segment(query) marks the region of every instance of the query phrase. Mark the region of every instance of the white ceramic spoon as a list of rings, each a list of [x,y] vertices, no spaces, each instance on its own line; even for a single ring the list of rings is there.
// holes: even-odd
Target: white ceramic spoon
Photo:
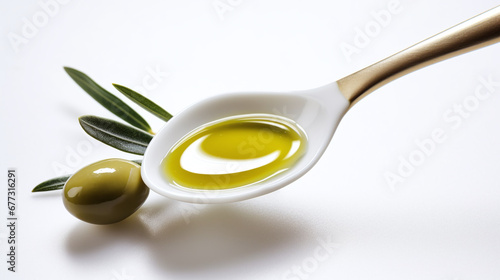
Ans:
[[[142,166],[143,181],[154,191],[162,195],[178,200],[195,203],[219,203],[232,202],[256,197],[279,189],[289,184],[303,175],[318,161],[329,143],[339,123],[352,104],[384,84],[408,73],[438,61],[500,41],[500,5],[404,50],[333,83],[311,90],[281,93],[233,93],[213,97],[195,104],[171,119],[151,141],[144,155]],[[174,144],[192,130],[209,122],[235,115],[261,113],[279,115],[292,119],[304,129],[308,137],[307,152],[297,163],[279,176],[248,186],[224,190],[209,191],[184,188],[169,184],[160,165],[163,159]]]

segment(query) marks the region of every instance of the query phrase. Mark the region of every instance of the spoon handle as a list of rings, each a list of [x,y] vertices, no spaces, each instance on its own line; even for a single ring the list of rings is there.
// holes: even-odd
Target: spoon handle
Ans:
[[[356,102],[374,90],[393,80],[411,72],[442,60],[480,48],[500,41],[500,5],[494,8],[465,21],[397,53],[337,81],[338,86],[343,95],[352,103]]]

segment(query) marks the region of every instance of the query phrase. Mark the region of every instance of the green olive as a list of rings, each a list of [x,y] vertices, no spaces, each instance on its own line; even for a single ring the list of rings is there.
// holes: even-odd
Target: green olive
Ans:
[[[109,224],[118,222],[126,218],[135,212],[144,202],[148,196],[149,192],[149,188],[145,185],[141,178],[140,169],[140,165],[133,162],[121,159],[107,159],[89,165],[81,169],[69,178],[64,187],[63,196],[63,201],[66,208],[72,215],[86,222],[96,224]]]

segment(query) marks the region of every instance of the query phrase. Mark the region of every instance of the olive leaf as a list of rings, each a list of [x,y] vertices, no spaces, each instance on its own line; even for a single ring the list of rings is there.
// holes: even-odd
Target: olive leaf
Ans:
[[[71,175],[66,175],[58,177],[53,178],[45,181],[39,184],[34,188],[33,188],[32,192],[43,192],[57,190],[63,189],[65,184],[72,175],[70,174]],[[131,160],[131,161],[140,165],[142,165],[142,160]]]
[[[173,116],[161,107],[149,99],[140,94],[133,90],[118,84],[112,84],[115,88],[128,98],[143,108],[156,116],[161,119],[165,121],[169,121]]]
[[[129,106],[121,100],[100,86],[85,74],[75,69],[68,67],[64,67],[64,69],[67,73],[79,86],[104,107],[128,123],[138,128],[151,133],[152,130],[149,124],[136,112]]]
[[[116,121],[95,116],[89,115],[79,117],[79,122],[82,127],[89,135],[102,142],[117,149],[122,151],[140,155],[143,155],[149,143],[153,137],[152,135],[144,132],[143,131]]]
[[[70,177],[72,175],[65,175],[63,176],[62,176],[47,180],[37,185],[32,191],[33,192],[42,192],[56,190],[62,189],[64,187],[65,183]]]

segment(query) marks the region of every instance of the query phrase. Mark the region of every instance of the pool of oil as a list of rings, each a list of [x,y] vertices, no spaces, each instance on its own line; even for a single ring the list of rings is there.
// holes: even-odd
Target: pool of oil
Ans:
[[[267,114],[251,114],[249,115],[239,115],[208,123],[190,132],[173,146],[164,158],[161,167],[171,184],[181,187],[202,190],[223,190],[252,185],[259,182],[273,178],[284,172],[300,159],[306,149],[307,137],[303,129],[296,123],[290,119],[279,116]]]

